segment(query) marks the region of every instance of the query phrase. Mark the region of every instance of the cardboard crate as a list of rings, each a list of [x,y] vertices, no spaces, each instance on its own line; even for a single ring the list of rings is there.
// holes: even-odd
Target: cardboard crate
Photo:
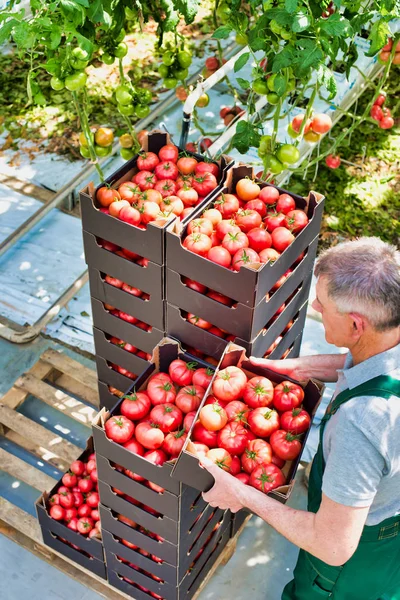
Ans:
[[[224,338],[220,338],[207,330],[202,329],[187,321],[180,308],[171,305],[167,302],[167,334],[172,337],[182,342],[182,344],[193,347],[218,360],[220,359],[228,343]],[[265,328],[251,341],[243,340],[238,337],[235,338],[234,342],[245,348],[248,353],[255,356],[263,356],[276,339],[308,300],[309,293],[311,282],[311,273],[308,278],[295,293],[288,303],[284,310],[271,324],[265,323]],[[218,323],[211,323],[218,326]],[[200,317],[204,315],[199,314]]]
[[[146,267],[142,267],[128,259],[118,255],[101,247],[97,241],[95,235],[84,230],[83,233],[83,240],[85,255],[85,259],[88,266],[100,272],[116,278],[147,293],[155,295],[155,297],[160,299],[164,298],[164,283],[163,266],[150,262]]]
[[[150,363],[134,354],[129,352],[118,346],[109,342],[105,333],[93,326],[94,345],[95,345],[96,354],[104,358],[108,361],[123,367],[138,375],[147,369]]]
[[[164,254],[165,230],[168,224],[175,220],[175,215],[171,216],[164,225],[158,225],[154,222],[150,222],[145,229],[138,228],[100,211],[95,200],[97,190],[105,184],[99,185],[95,191],[92,183],[80,191],[80,200],[83,229],[99,237],[138,254],[159,265],[164,265]],[[113,188],[117,189],[123,182],[130,181],[134,174],[138,171],[136,163],[139,155],[137,155],[125,163],[114,173],[106,179],[105,183]],[[161,147],[171,142],[169,134],[159,131],[153,131],[144,138],[143,145],[143,150],[158,153]],[[223,156],[217,161],[212,161],[218,164],[220,170],[219,189],[224,182],[228,165],[228,159]],[[185,152],[203,161],[205,156]]]
[[[99,576],[106,578],[105,569],[103,547],[102,541],[95,538],[89,538],[68,528],[63,522],[54,520],[49,514],[47,508],[49,498],[54,495],[62,484],[61,478],[49,492],[44,492],[38,499],[35,504],[36,511],[38,519],[42,532],[44,543],[58,552],[73,560]],[[86,448],[77,460],[86,461],[88,456],[94,452],[93,438],[89,438]],[[71,547],[69,544],[75,544],[80,550]]]
[[[111,385],[99,380],[98,382],[100,410],[104,408],[111,411],[117,402],[119,402],[120,398],[109,391],[108,386]],[[118,390],[122,392],[124,390]],[[115,385],[111,387],[116,387]]]
[[[126,391],[134,386],[137,379],[131,379],[126,376],[121,374],[114,370],[111,366],[112,361],[108,361],[104,358],[97,355],[95,356],[98,379],[115,388],[125,393]],[[139,377],[141,373],[136,373],[137,377]],[[151,363],[147,363],[148,366]]]
[[[253,307],[240,303],[236,303],[231,307],[216,301],[211,298],[192,289],[184,284],[181,275],[167,268],[166,273],[166,296],[169,304],[201,317],[216,326],[244,340],[253,340],[279,308],[312,272],[315,259],[318,241],[317,236],[307,249],[307,253],[299,264],[295,265],[293,271],[283,284],[275,291],[266,295],[257,306]]]
[[[213,486],[214,480],[211,474],[205,469],[200,466],[198,459],[190,450],[190,435],[193,429],[196,418],[192,426],[182,451],[176,462],[171,475],[178,480],[194,487],[200,491],[208,491]],[[230,344],[226,349],[217,371],[232,365],[237,365],[244,369],[249,376],[263,375],[275,383],[280,383],[286,380],[292,380],[269,369],[254,366],[248,361],[244,349],[234,344]],[[271,491],[268,495],[283,503],[287,502],[292,491],[297,470],[302,453],[293,461],[287,462],[283,469],[288,482],[284,485]],[[315,380],[309,380],[303,387],[305,394],[303,404],[303,408],[313,417],[322,398],[324,387],[321,383]],[[303,448],[307,440],[308,432],[306,432],[302,440]],[[199,413],[207,398],[206,393],[199,408]]]
[[[89,281],[91,297],[104,303],[109,304],[122,311],[127,313],[148,324],[164,332],[165,328],[164,308],[165,302],[162,295],[160,295],[160,287],[158,279],[158,274],[162,275],[161,271],[145,284],[147,289],[141,290],[150,295],[149,299],[144,300],[110,284],[105,281],[105,275],[108,273],[103,273],[96,269],[89,267]],[[144,267],[143,271],[147,271]]]
[[[297,234],[295,239],[276,261],[260,265],[258,268],[242,267],[238,273],[210,261],[185,249],[182,244],[182,240],[186,235],[188,222],[200,216],[204,210],[211,206],[220,193],[229,193],[235,190],[237,181],[245,177],[253,178],[253,169],[244,165],[233,167],[227,172],[226,183],[221,192],[216,192],[208,202],[198,208],[190,215],[190,219],[181,223],[176,221],[168,226],[166,233],[166,263],[169,269],[192,279],[241,303],[250,307],[255,307],[263,300],[271,288],[296,261],[303,251],[307,249],[319,234],[324,205],[324,197],[315,192],[310,192],[309,197],[304,198],[278,187],[279,193],[287,193],[294,198],[297,207],[306,211],[310,222],[302,231]],[[258,182],[261,188],[272,185],[264,182]]]
[[[215,562],[221,554],[229,540],[230,530],[229,526],[222,532],[217,531],[214,539],[212,541],[212,549],[210,553],[203,552],[178,588],[176,588],[176,594],[172,600],[191,600],[199,588]],[[150,600],[152,596],[123,580],[123,576],[134,581],[137,572],[133,569],[128,572],[125,568],[123,574],[116,571],[108,570],[108,580],[111,585],[129,595],[136,600]],[[152,591],[154,592],[153,582],[149,582],[147,577],[146,584],[152,587]],[[131,577],[127,577],[126,573],[130,573]],[[117,569],[120,570],[120,564]]]
[[[294,323],[286,333],[282,337],[282,338],[273,350],[266,358],[271,359],[277,359],[286,358],[289,356],[294,357],[293,347],[296,347],[298,353],[300,349],[301,341],[306,319],[308,305],[306,302],[294,318]],[[286,350],[289,350],[289,354],[285,355]]]
[[[115,414],[119,414],[120,400],[110,413],[104,410],[98,414],[92,425],[96,454],[101,455],[116,464],[131,470],[161,486],[176,496],[180,494],[182,490],[179,482],[171,478],[173,463],[169,461],[160,466],[156,466],[145,459],[133,453],[111,440],[105,435],[104,426],[106,420]],[[168,367],[173,360],[180,358],[188,362],[196,362],[199,367],[213,368],[208,364],[184,352],[175,340],[164,338],[154,350],[152,362],[148,364],[149,368],[144,371],[132,385],[138,391],[146,387],[149,377],[159,371],[168,372]],[[106,342],[111,346],[121,351],[121,349]],[[101,472],[98,476],[101,480]]]
[[[112,314],[104,308],[103,303],[99,300],[91,298],[93,323],[95,328],[104,332],[110,335],[118,337],[147,353],[152,353],[154,348],[164,337],[164,331],[156,328],[152,327],[151,331],[146,331]],[[131,313],[133,317],[135,313]]]

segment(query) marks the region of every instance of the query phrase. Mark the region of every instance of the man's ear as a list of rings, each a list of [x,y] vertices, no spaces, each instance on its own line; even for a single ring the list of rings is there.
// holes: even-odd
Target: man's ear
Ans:
[[[366,320],[364,316],[359,314],[360,313],[349,313],[349,315],[353,322],[353,333],[355,337],[359,337],[365,332],[366,324]]]

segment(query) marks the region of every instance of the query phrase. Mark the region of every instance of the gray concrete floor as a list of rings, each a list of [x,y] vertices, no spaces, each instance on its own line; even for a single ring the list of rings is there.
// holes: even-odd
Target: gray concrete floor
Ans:
[[[250,596],[255,600],[279,600],[284,586],[291,578],[298,552],[297,548],[277,533],[258,517],[253,517],[239,539],[237,550],[227,565],[220,568],[200,596],[201,600],[228,600],[233,597],[239,600],[244,600]],[[100,600],[101,597],[4,537],[0,535],[0,582],[0,600],[20,600],[27,597],[31,600]],[[59,349],[60,345],[50,340],[40,337],[29,345],[21,346],[13,345],[0,339],[0,395],[9,389],[16,378],[32,366],[42,352],[49,347]],[[337,349],[325,343],[322,324],[307,318],[303,341],[302,354],[336,353]],[[303,469],[300,468],[289,505],[304,509],[306,505],[306,489],[303,482]],[[90,364],[89,360],[76,354],[71,350],[63,348],[65,352],[86,364]],[[312,454],[316,442],[310,435],[309,454]],[[327,391],[325,403],[330,395]]]

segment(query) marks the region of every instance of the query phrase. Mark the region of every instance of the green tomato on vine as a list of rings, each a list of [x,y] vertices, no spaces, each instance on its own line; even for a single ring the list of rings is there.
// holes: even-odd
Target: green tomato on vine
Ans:
[[[50,81],[50,84],[53,90],[58,91],[59,91],[65,88],[65,84],[63,80],[55,76],[53,76]]]
[[[125,105],[119,104],[118,106],[118,110],[121,115],[126,116],[131,116],[135,114],[135,108],[133,104],[132,103],[130,104]]]
[[[127,55],[128,51],[128,47],[126,43],[124,42],[120,42],[115,49],[114,52],[116,58],[120,59],[124,58]]]
[[[172,89],[176,87],[177,83],[177,79],[173,77],[168,77],[164,79],[164,87],[168,89]]]
[[[128,105],[132,103],[132,98],[129,87],[125,85],[120,85],[115,91],[115,96],[118,103],[122,105]]]
[[[267,169],[269,169],[270,172],[274,174],[278,174],[282,172],[283,171],[285,167],[284,166],[273,154],[269,154],[264,157],[264,164]]]
[[[291,144],[284,144],[276,151],[276,158],[282,163],[288,164],[290,165],[295,163],[299,160],[300,156],[300,152],[299,152],[298,148]]]
[[[65,86],[69,91],[73,92],[81,90],[86,84],[87,78],[87,74],[83,71],[77,72],[72,75],[66,77],[65,82]]]
[[[79,151],[80,149],[80,153],[83,158],[87,159],[91,158],[91,156],[89,148],[86,146],[81,145]]]
[[[148,116],[150,112],[150,108],[148,105],[144,104],[139,104],[135,106],[135,113],[138,118],[144,118]]]
[[[268,87],[267,81],[262,78],[258,78],[253,81],[252,86],[254,92],[260,95],[267,95],[269,90],[269,85]]]
[[[107,65],[112,65],[115,61],[115,56],[113,56],[107,52],[106,52],[101,55],[101,60]]]
[[[162,78],[164,78],[168,77],[169,71],[169,69],[167,65],[163,63],[159,66],[158,71],[158,72]]]
[[[163,64],[167,66],[168,67],[172,65],[174,61],[175,57],[173,52],[169,51],[165,51],[163,55]]]
[[[104,157],[108,156],[112,151],[112,146],[104,147],[96,145],[94,147],[96,155],[97,156],[101,158]]]
[[[274,106],[278,104],[279,100],[279,96],[275,93],[273,92],[269,92],[267,95],[267,99],[268,103]]]
[[[189,67],[191,65],[192,61],[192,56],[189,52],[185,51],[179,51],[177,55],[177,59],[180,66],[185,69]]]
[[[179,69],[175,69],[173,70],[173,74],[175,78],[182,81],[186,79],[188,75],[188,69],[186,68],[183,68]]]
[[[150,90],[146,88],[140,88],[136,90],[141,104],[149,104],[152,100],[152,94]]]
[[[135,155],[134,151],[130,149],[122,147],[120,150],[121,159],[122,157],[124,160],[128,160],[132,159]]]

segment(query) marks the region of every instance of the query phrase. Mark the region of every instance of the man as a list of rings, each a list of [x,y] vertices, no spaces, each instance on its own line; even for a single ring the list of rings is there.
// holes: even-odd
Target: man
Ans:
[[[320,444],[313,462],[309,485],[308,511],[295,510],[242,483],[206,460],[204,465],[215,477],[215,486],[203,496],[211,505],[236,511],[245,507],[257,514],[300,549],[293,580],[284,588],[282,600],[316,600],[324,597],[336,600],[357,600],[400,599],[400,257],[395,248],[376,238],[362,238],[357,241],[343,243],[323,253],[316,265],[317,287],[313,306],[321,315],[327,341],[339,347],[348,347],[348,354],[305,357],[280,361],[251,358],[253,364],[266,366],[302,382],[311,377],[326,381],[337,381],[335,394],[321,423]]]

